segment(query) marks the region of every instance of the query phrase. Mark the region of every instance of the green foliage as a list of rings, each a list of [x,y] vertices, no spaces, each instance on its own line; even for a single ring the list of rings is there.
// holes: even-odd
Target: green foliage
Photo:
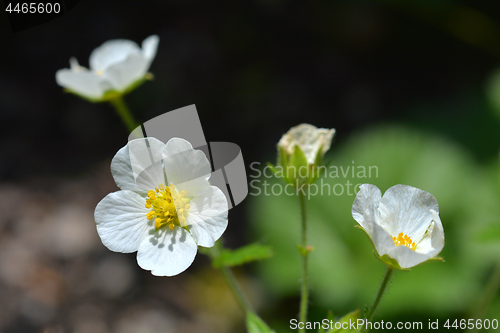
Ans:
[[[269,328],[267,324],[260,318],[255,314],[251,312],[247,312],[246,317],[246,321],[247,329],[248,333],[273,333],[276,332]]]
[[[362,318],[360,316],[360,310],[358,309],[354,311],[347,314],[338,320],[335,320],[332,313],[330,312],[328,313],[327,318],[329,321],[333,321],[333,328],[332,328],[328,330],[321,331],[319,332],[330,333],[354,333],[358,331],[357,329],[348,328],[352,326],[351,325],[347,326],[349,325],[344,324],[344,327],[349,327],[347,328],[342,328],[342,323],[349,323],[347,324],[355,323],[358,319]],[[340,323],[336,325],[340,328],[336,328],[335,323]]]
[[[253,243],[240,248],[235,250],[225,249],[223,250],[214,258],[212,263],[214,267],[219,268],[225,266],[236,266],[245,264],[254,261],[262,260],[270,258],[274,255],[271,247],[257,243]]]

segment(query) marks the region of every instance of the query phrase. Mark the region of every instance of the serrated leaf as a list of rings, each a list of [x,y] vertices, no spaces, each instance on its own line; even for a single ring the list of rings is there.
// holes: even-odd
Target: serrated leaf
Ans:
[[[275,331],[270,328],[269,327],[264,321],[255,314],[251,312],[247,312],[246,317],[246,321],[247,329],[248,333],[275,333]]]
[[[273,253],[272,248],[268,246],[257,243],[254,243],[235,250],[225,249],[215,258],[212,263],[214,267],[219,268],[225,266],[236,266],[240,265],[254,261],[263,260],[272,257]]]

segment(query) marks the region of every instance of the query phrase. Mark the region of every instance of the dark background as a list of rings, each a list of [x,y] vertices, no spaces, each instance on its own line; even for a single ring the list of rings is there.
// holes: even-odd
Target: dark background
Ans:
[[[109,39],[124,38],[140,42],[154,33],[161,37],[157,54],[150,70],[155,78],[124,98],[139,122],[187,105],[196,104],[207,141],[228,141],[240,145],[247,166],[253,161],[274,161],[275,144],[290,127],[303,122],[337,130],[336,145],[342,146],[350,134],[380,124],[401,124],[413,129],[439,133],[466,150],[479,166],[496,161],[500,144],[498,120],[483,91],[500,58],[500,5],[493,1],[469,2],[452,1],[400,3],[389,1],[353,1],[300,3],[283,1],[234,3],[228,2],[155,3],[82,2],[63,16],[42,25],[16,33],[4,32],[0,56],[0,247],[3,254],[0,261],[0,330],[6,332],[153,332],[161,331],[192,332],[235,332],[244,329],[237,307],[231,313],[232,301],[219,277],[201,254],[189,271],[175,278],[155,278],[135,265],[135,255],[112,254],[99,243],[93,224],[93,209],[102,197],[116,189],[109,173],[109,162],[118,149],[126,144],[128,132],[108,104],[92,104],[66,93],[55,83],[56,70],[69,66],[69,58],[74,55],[84,67],[92,50]],[[243,204],[230,212],[230,225],[225,236],[227,246],[236,247],[254,240],[246,233],[250,227],[249,211],[259,207]],[[266,317],[290,318],[298,307],[298,298],[290,298],[287,306],[278,302],[275,309],[266,308]],[[254,265],[238,271],[247,288],[261,290]],[[63,222],[76,219],[75,230],[68,226],[68,237]],[[121,290],[113,282],[115,277],[122,285]],[[113,281],[102,282],[104,275]]]

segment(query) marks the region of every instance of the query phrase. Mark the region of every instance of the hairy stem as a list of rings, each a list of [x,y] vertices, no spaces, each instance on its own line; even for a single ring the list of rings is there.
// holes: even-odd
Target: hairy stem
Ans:
[[[224,266],[220,268],[225,279],[237,301],[240,306],[245,314],[248,312],[255,312],[251,304],[248,300],[240,286],[237,281],[230,267]],[[222,249],[222,246],[219,239],[215,246],[210,249],[210,258],[214,259],[218,256]]]
[[[308,302],[309,295],[308,284],[308,276],[307,272],[308,262],[308,257],[309,251],[307,248],[307,215],[305,197],[304,193],[300,192],[299,197],[301,212],[301,232],[302,230],[301,240],[302,252],[301,250],[302,260],[302,270],[301,293],[299,321],[303,323],[307,322]],[[300,333],[305,333],[305,328],[299,330]]]
[[[366,316],[366,322],[371,321],[385,291],[394,269],[390,267],[388,267],[383,279],[376,297],[367,315]],[[360,330],[360,332],[365,332],[369,331],[365,327]]]

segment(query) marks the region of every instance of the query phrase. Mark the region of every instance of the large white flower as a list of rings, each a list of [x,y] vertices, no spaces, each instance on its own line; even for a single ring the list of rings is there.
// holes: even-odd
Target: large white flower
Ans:
[[[149,137],[131,141],[116,154],[111,163],[111,171],[116,183],[121,190],[107,195],[95,208],[95,218],[98,233],[104,245],[113,251],[127,253],[137,251],[137,259],[139,266],[157,276],[172,276],[180,273],[189,267],[195,258],[197,246],[212,247],[226,229],[228,208],[227,199],[219,188],[210,185],[211,168],[208,160],[202,151],[193,149],[188,141],[178,138],[172,138],[165,144],[154,138]]]
[[[59,69],[56,74],[56,83],[72,92],[91,100],[99,101],[102,100],[106,92],[114,91],[120,93],[124,93],[132,88],[139,82],[145,78],[152,62],[156,55],[159,38],[157,35],[153,35],[142,41],[142,49],[133,41],[120,39],[107,41],[91,53],[89,61],[90,69],[80,66],[75,58],[70,58],[70,69]]]
[[[433,258],[444,248],[444,230],[438,214],[439,210],[437,200],[429,193],[407,185],[396,185],[388,189],[383,196],[376,186],[369,184],[362,184],[351,209],[353,217],[370,237],[379,256],[383,261],[397,268],[407,269]]]
[[[305,123],[291,128],[287,133],[283,135],[278,144],[278,147],[283,149],[286,154],[291,155],[293,154],[296,146],[299,146],[303,152],[309,164],[314,164],[319,152],[321,159],[329,149],[336,129],[315,128],[317,127]]]

